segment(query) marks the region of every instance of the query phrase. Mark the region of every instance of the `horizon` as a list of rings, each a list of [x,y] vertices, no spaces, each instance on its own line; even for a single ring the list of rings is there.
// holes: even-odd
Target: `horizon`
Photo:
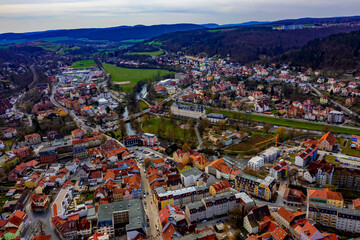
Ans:
[[[318,18],[340,16],[359,16],[360,2],[353,0],[345,0],[341,2],[332,0],[328,1],[323,0],[315,1],[305,0],[300,3],[292,1],[276,0],[271,2],[264,0],[251,1],[247,0],[207,0],[172,2],[160,0],[129,2],[121,0],[105,0],[101,2],[93,0],[34,0],[30,3],[26,0],[3,0],[0,4],[0,33],[19,33],[66,29],[93,28],[103,28],[127,25],[125,26],[144,25],[174,24],[185,22],[199,24],[215,23],[221,25],[242,23],[252,21],[275,21],[285,19],[294,19],[310,17]]]

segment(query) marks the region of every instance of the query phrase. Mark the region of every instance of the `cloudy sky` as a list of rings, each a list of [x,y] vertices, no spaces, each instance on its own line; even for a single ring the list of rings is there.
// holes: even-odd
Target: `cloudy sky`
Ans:
[[[0,0],[0,32],[26,32],[39,30],[102,27],[143,24],[147,25],[167,23],[216,23],[220,24],[237,23],[256,20],[261,21],[269,21],[290,18],[343,16],[360,15],[360,0],[354,0],[271,0]]]

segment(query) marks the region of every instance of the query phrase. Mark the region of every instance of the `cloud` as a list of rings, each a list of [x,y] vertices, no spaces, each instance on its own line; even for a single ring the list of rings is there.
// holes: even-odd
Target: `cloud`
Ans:
[[[226,23],[234,23],[252,20],[274,20],[287,18],[337,16],[346,15],[356,15],[360,5],[360,0],[346,0],[340,1],[336,0],[305,0],[301,1],[295,0],[183,0],[138,0],[134,1],[124,0],[22,0],[0,0],[0,15],[2,19],[0,23],[0,32],[14,31],[16,32],[51,29],[62,28],[95,27],[123,25],[134,25],[142,23],[151,24],[184,22],[205,23],[209,22]]]

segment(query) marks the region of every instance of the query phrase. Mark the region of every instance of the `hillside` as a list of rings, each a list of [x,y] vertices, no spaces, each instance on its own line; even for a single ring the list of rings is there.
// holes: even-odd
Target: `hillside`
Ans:
[[[310,67],[313,69],[319,69],[335,71],[340,71],[355,70],[360,71],[360,31],[353,31],[355,32],[335,34],[322,39],[323,40],[318,39],[311,41],[300,49],[291,51],[280,56],[274,59],[275,62],[287,62],[293,65]]]
[[[164,49],[174,52],[181,51],[194,55],[203,53],[209,56],[217,56],[225,57],[229,54],[231,59],[236,62],[247,63],[259,60],[263,58],[273,57],[284,53],[292,49],[303,47],[308,42],[317,38],[322,38],[334,34],[344,32],[348,32],[360,29],[360,26],[352,27],[344,27],[340,26],[338,27],[301,29],[288,31],[282,31],[274,30],[270,27],[243,27],[228,31],[221,31],[199,30],[165,34],[154,38],[153,41],[161,42]]]
[[[3,42],[16,41],[15,43],[28,41],[41,40],[48,40],[58,42],[67,41],[65,42],[74,41],[80,39],[115,41],[121,41],[133,39],[146,39],[173,32],[200,29],[204,29],[204,26],[193,24],[170,24],[168,25],[159,25],[145,26],[141,25],[132,27],[128,26],[124,26],[108,28],[96,28],[82,29],[60,30],[54,30],[41,32],[27,33],[10,33],[0,34],[0,44]]]

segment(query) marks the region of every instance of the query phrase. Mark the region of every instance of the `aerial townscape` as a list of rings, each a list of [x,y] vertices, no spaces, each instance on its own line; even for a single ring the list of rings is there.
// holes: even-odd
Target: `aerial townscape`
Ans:
[[[249,22],[242,24],[183,24],[123,26],[110,28],[89,28],[0,34],[0,240],[126,240],[216,240],[331,240],[360,239],[360,16],[348,17],[290,19],[270,22]]]

